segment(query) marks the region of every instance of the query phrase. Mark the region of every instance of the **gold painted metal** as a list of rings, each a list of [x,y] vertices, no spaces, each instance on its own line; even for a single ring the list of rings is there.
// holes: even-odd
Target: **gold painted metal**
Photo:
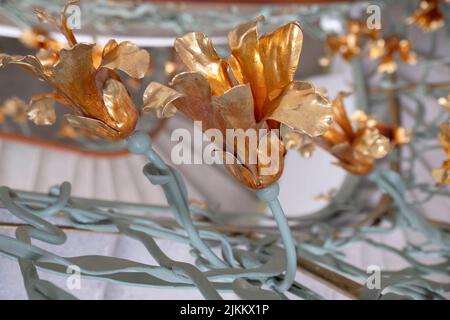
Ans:
[[[319,64],[325,67],[329,65],[334,55],[339,54],[344,60],[349,61],[360,54],[366,39],[372,45],[380,38],[380,31],[377,29],[368,29],[366,21],[351,19],[347,19],[346,26],[347,34],[329,34],[325,40],[325,47],[326,55],[319,59]]]
[[[343,101],[347,94],[341,93],[332,101],[334,123],[324,135],[313,139],[315,144],[329,152],[338,159],[337,165],[356,175],[365,175],[371,172],[375,165],[376,160],[385,157],[391,149],[400,144],[408,143],[411,139],[409,130],[396,126],[392,126],[381,122],[374,118],[367,115],[361,111],[355,112],[353,116],[353,123],[347,113]],[[355,129],[352,123],[356,124]]]
[[[55,91],[51,93],[42,94],[32,98],[28,112],[28,116],[35,124],[46,125],[53,124],[56,118],[54,113],[53,102],[57,101],[71,109],[73,114],[66,115],[67,120],[70,125],[91,136],[99,137],[111,140],[117,140],[125,138],[133,132],[138,118],[138,113],[117,71],[121,71],[134,78],[143,78],[150,67],[150,58],[148,52],[127,41],[118,44],[115,40],[110,40],[105,46],[101,47],[91,44],[78,43],[64,16],[65,7],[75,2],[68,2],[61,12],[60,22],[41,9],[34,10],[40,20],[51,24],[55,27],[66,37],[68,47],[62,48],[51,39],[47,39],[42,33],[37,36],[28,36],[26,41],[30,44],[41,48],[37,56],[13,56],[5,54],[0,54],[0,65],[13,64],[20,66],[35,75],[39,80],[47,82]],[[40,59],[51,56],[53,59]]]
[[[405,21],[409,24],[413,24],[425,32],[433,32],[441,28],[445,25],[445,18],[439,7],[440,4],[444,4],[444,2],[450,2],[450,1],[446,0],[421,0],[419,3],[419,8],[415,11],[413,15],[408,17]]]
[[[384,39],[379,39],[370,47],[369,51],[369,55],[371,59],[375,60],[379,60],[377,70],[380,73],[386,73],[390,74],[394,73],[397,69],[397,65],[396,58],[397,55],[404,63],[411,65],[415,65],[417,62],[417,57],[416,53],[412,51],[412,46],[410,41],[405,39],[401,39],[394,35],[395,36],[390,36]]]
[[[272,33],[259,36],[257,27],[261,17],[238,26],[229,33],[228,38],[231,54],[227,59],[219,57],[210,40],[202,32],[189,33],[175,41],[175,48],[180,58],[189,70],[174,76],[168,88],[154,82],[149,85],[144,95],[144,112],[154,112],[159,117],[170,117],[178,110],[195,121],[201,121],[203,130],[217,129],[226,137],[226,129],[252,129],[260,133],[262,129],[269,130],[268,134],[258,135],[257,154],[262,154],[260,146],[269,143],[273,152],[280,152],[275,163],[279,169],[272,174],[262,175],[264,166],[260,160],[255,164],[249,162],[250,147],[248,142],[244,148],[236,146],[234,142],[225,140],[217,144],[217,151],[226,159],[234,159],[233,164],[225,164],[228,171],[241,183],[253,189],[263,188],[276,181],[281,174],[284,161],[285,147],[278,130],[282,124],[311,136],[318,136],[326,131],[332,120],[331,107],[329,101],[308,82],[294,81],[294,75],[297,68],[302,46],[303,36],[300,27],[297,23],[290,23],[277,29]]]

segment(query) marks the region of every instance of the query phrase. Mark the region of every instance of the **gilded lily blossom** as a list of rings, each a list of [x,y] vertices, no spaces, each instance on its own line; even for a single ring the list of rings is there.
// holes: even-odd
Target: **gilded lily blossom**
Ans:
[[[411,140],[410,131],[404,128],[388,125],[368,116],[362,111],[356,112],[353,116],[353,122],[347,114],[343,101],[347,94],[343,93],[339,93],[332,103],[333,117],[334,122],[327,132],[325,132],[322,136],[313,138],[314,143],[330,153],[339,160],[337,165],[356,175],[365,175],[371,172],[375,165],[376,160],[385,157],[392,148],[397,145],[407,143]]]
[[[446,0],[421,0],[419,3],[419,8],[415,11],[413,15],[407,18],[406,21],[409,24],[414,24],[425,32],[433,32],[439,29],[444,26],[445,22],[445,18],[443,14],[439,8],[439,4],[450,1]]]
[[[326,56],[321,58],[318,62],[323,66],[329,65],[334,55],[339,54],[347,61],[351,60],[356,56],[360,54],[365,39],[367,39],[371,42],[375,42],[379,37],[380,33],[378,29],[368,29],[366,21],[349,19],[347,22],[347,34],[332,34],[327,36],[325,43]]]
[[[138,117],[138,113],[117,71],[119,70],[134,78],[142,78],[148,69],[150,60],[148,52],[127,41],[119,43],[111,39],[105,46],[101,47],[91,44],[78,43],[64,15],[65,7],[61,13],[60,22],[44,11],[36,9],[36,14],[41,21],[50,23],[63,33],[67,41],[67,48],[63,48],[56,52],[54,60],[45,60],[50,63],[44,63],[37,57],[29,55],[23,56],[0,54],[0,66],[15,64],[34,74],[38,79],[47,83],[55,90],[50,93],[45,93],[32,97],[28,111],[28,116],[35,124],[42,125],[54,124],[55,118],[54,102],[56,101],[70,108],[74,113],[65,116],[70,125],[99,137],[111,140],[123,139],[133,133]]]
[[[385,39],[380,39],[375,42],[370,48],[369,54],[371,59],[379,59],[379,62],[377,70],[380,73],[394,73],[397,69],[397,64],[394,57],[398,54],[399,58],[405,63],[412,65],[417,64],[417,58],[416,54],[412,51],[412,47],[410,41],[405,39],[401,40],[396,36],[390,36]]]
[[[263,161],[258,157],[257,163],[250,163],[248,156],[252,151],[248,143],[242,150],[234,151],[234,142],[224,141],[216,146],[225,157],[232,157],[236,160],[231,164],[225,164],[227,169],[239,182],[253,189],[263,188],[275,182],[280,176],[283,170],[285,147],[279,132],[281,123],[312,136],[318,136],[327,130],[332,119],[330,102],[316,90],[311,83],[293,80],[301,51],[303,38],[300,26],[296,23],[289,23],[277,29],[272,33],[259,36],[257,30],[257,20],[240,24],[227,35],[231,53],[228,59],[219,58],[211,42],[203,33],[195,32],[189,33],[175,41],[175,48],[181,59],[190,71],[181,73],[174,77],[169,87],[153,82],[147,88],[144,94],[144,110],[153,112],[160,117],[170,117],[178,110],[194,121],[202,121],[202,129],[205,131],[211,128],[219,130],[226,138],[226,129],[254,130],[259,133],[266,129],[266,134],[259,136],[256,148],[259,156],[264,145],[269,147],[269,161]],[[263,174],[265,168],[274,166],[278,169],[270,174]]]
[[[18,124],[22,124],[27,122],[27,104],[21,99],[17,97],[12,97],[5,100],[0,106],[0,123],[4,122],[6,117],[10,117],[14,122]]]

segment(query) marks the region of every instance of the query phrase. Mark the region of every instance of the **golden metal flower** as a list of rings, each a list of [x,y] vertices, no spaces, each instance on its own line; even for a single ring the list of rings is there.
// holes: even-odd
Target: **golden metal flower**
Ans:
[[[351,60],[356,56],[360,54],[364,40],[367,39],[372,42],[376,41],[379,37],[380,33],[378,29],[368,29],[366,21],[349,19],[347,22],[347,33],[342,35],[334,34],[328,35],[325,41],[326,56],[319,59],[320,66],[328,66],[331,62],[333,55],[339,54],[347,61]]]
[[[47,82],[53,88],[54,92],[37,95],[31,99],[28,114],[33,123],[49,125],[55,121],[54,102],[56,101],[70,108],[75,114],[66,115],[67,121],[74,127],[83,129],[95,135],[106,139],[115,140],[125,138],[133,132],[138,118],[138,113],[119,75],[116,70],[119,70],[134,78],[143,78],[149,67],[149,56],[148,52],[127,41],[119,43],[111,39],[105,46],[101,47],[90,44],[77,43],[76,39],[65,18],[63,8],[60,22],[44,11],[36,10],[36,13],[41,20],[50,23],[63,33],[68,43],[68,49],[62,49],[57,53],[55,61],[47,64],[42,62],[37,56],[15,56],[0,54],[0,67],[9,64],[16,64],[31,72],[40,80]]]
[[[261,146],[269,144],[269,156],[277,155],[271,163],[259,161],[255,164],[249,163],[247,155],[251,152],[249,144],[230,155],[228,150],[234,150],[234,142],[226,141],[218,148],[227,156],[231,156],[237,159],[233,164],[225,164],[228,171],[241,183],[251,188],[263,188],[276,181],[282,173],[284,160],[285,148],[279,134],[280,125],[284,124],[312,136],[318,136],[327,130],[332,119],[330,103],[324,96],[317,92],[311,83],[293,80],[297,67],[303,40],[302,32],[298,23],[290,23],[277,29],[272,33],[258,36],[257,27],[258,19],[239,25],[229,33],[228,37],[231,54],[227,60],[219,58],[210,40],[202,33],[194,32],[177,39],[175,43],[175,48],[181,59],[190,71],[178,74],[171,82],[171,88],[153,82],[147,88],[144,95],[144,110],[153,112],[160,117],[172,116],[178,110],[193,120],[202,121],[203,130],[214,128],[220,130],[226,137],[226,129],[257,130],[267,129],[268,133],[258,139],[258,156]],[[266,166],[276,165],[278,169],[273,174],[262,174]]]
[[[410,131],[404,128],[388,125],[368,116],[362,111],[356,112],[352,117],[355,123],[355,128],[345,109],[343,99],[349,94],[339,93],[332,103],[333,117],[334,122],[327,132],[320,136],[313,139],[315,144],[329,152],[338,159],[338,165],[350,172],[357,175],[363,175],[367,174],[373,170],[376,160],[385,157],[394,146],[400,144],[408,143],[411,138]]]
[[[379,59],[379,62],[377,70],[380,73],[394,73],[397,69],[397,64],[395,60],[395,55],[398,54],[399,58],[405,63],[412,65],[417,64],[417,58],[416,54],[412,51],[412,47],[410,41],[405,39],[401,40],[396,36],[390,36],[385,39],[380,39],[375,42],[370,48],[369,53],[371,59]]]
[[[0,123],[3,123],[6,117],[10,117],[14,122],[18,124],[22,124],[27,122],[27,104],[21,99],[17,97],[13,97],[6,99],[0,107]]]
[[[445,22],[445,18],[443,14],[439,9],[439,4],[450,1],[446,0],[421,0],[419,3],[419,8],[415,11],[413,15],[407,18],[406,21],[409,24],[414,24],[425,32],[433,32],[444,26]]]

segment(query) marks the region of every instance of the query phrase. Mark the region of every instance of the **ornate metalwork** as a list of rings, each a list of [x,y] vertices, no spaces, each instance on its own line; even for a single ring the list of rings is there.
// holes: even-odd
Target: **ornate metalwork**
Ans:
[[[450,275],[450,226],[426,217],[423,205],[431,202],[436,197],[450,197],[448,187],[418,180],[415,170],[419,166],[429,167],[426,153],[440,147],[436,139],[438,124],[449,117],[444,109],[429,121],[425,119],[429,101],[447,95],[450,85],[449,79],[433,83],[429,78],[433,68],[449,68],[450,56],[437,54],[438,34],[430,34],[431,44],[429,50],[417,49],[420,72],[419,80],[414,80],[400,70],[390,75],[379,76],[374,66],[369,65],[364,68],[360,58],[354,58],[352,62],[357,103],[361,109],[390,115],[391,124],[401,125],[401,114],[409,116],[413,131],[413,142],[389,158],[389,168],[380,167],[367,177],[361,179],[350,175],[329,206],[312,215],[290,219],[289,224],[292,231],[293,244],[281,211],[275,199],[276,187],[262,190],[259,195],[272,209],[274,217],[257,213],[244,213],[224,214],[217,210],[188,205],[185,188],[181,176],[154,153],[147,139],[128,140],[131,151],[145,154],[149,160],[143,172],[151,182],[163,187],[169,206],[160,206],[104,201],[71,197],[69,183],[52,188],[48,194],[41,194],[11,190],[5,187],[0,187],[0,201],[7,210],[23,222],[9,226],[16,227],[16,238],[0,235],[0,252],[7,257],[18,260],[29,298],[64,299],[75,298],[71,294],[38,277],[37,268],[67,276],[66,269],[69,265],[79,265],[83,277],[116,282],[126,285],[142,285],[150,287],[197,287],[205,298],[219,299],[222,292],[233,291],[243,299],[282,299],[294,296],[304,299],[321,299],[321,296],[295,281],[289,286],[293,278],[292,261],[298,255],[297,268],[310,273],[353,298],[370,299],[446,299],[450,291],[450,284],[442,279]],[[62,257],[31,243],[31,238],[54,244],[63,244],[66,238],[64,229],[123,234],[142,242],[158,264],[150,265],[129,260],[103,256]],[[346,262],[345,251],[359,242],[402,259],[409,265],[399,270],[382,270],[382,286],[377,290],[365,286],[367,271]],[[159,247],[154,238],[161,238],[189,245],[196,258],[196,265],[171,260]],[[331,8],[310,7],[305,21],[311,33],[323,38],[327,32],[308,22],[330,15],[343,23],[349,5],[341,5],[336,15]],[[399,231],[421,233],[423,242],[408,242],[401,248],[373,239],[375,235],[387,235]],[[366,189],[381,197],[376,207],[368,205]],[[50,223],[47,219],[61,212],[65,223],[58,226]],[[174,219],[163,219],[154,213],[173,213]],[[302,15],[296,11],[290,19],[303,19]],[[448,45],[449,24],[445,24],[446,40]],[[403,100],[413,101],[412,107],[404,105]],[[406,32],[405,28],[394,28],[400,33]],[[276,15],[264,12],[276,21]],[[449,8],[444,8],[445,15],[449,16]],[[400,5],[411,6],[401,1]],[[145,213],[140,215],[128,212]]]

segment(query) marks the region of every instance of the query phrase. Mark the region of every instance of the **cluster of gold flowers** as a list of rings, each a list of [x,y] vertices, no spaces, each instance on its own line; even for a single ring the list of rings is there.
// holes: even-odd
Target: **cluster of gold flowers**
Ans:
[[[407,64],[412,65],[417,64],[417,56],[412,50],[412,46],[410,41],[406,39],[401,39],[395,35],[388,36],[387,38],[383,38],[375,39],[380,35],[374,32],[369,51],[369,56],[373,59],[379,59],[378,72],[383,73],[394,73],[397,69],[397,64],[395,61],[395,55],[398,54],[400,60]],[[439,9],[439,5],[445,2],[450,2],[450,0],[421,0],[419,3],[419,7],[414,14],[406,19],[406,23],[415,25],[419,28],[426,32],[432,32],[437,30],[445,24],[445,17]],[[359,50],[352,50],[355,52]]]
[[[450,0],[421,0],[419,3],[419,7],[412,16],[408,17],[406,21],[409,24],[414,24],[425,32],[433,32],[441,28],[445,25],[445,18],[439,7],[442,3],[450,3]],[[450,122],[448,121],[440,125],[440,132],[438,136],[438,140],[442,147],[448,159],[442,163],[441,168],[433,169],[432,174],[433,177],[436,182],[446,184],[450,184]],[[439,98],[438,103],[450,112],[450,93],[448,96]]]
[[[445,22],[445,18],[443,14],[439,9],[439,5],[445,2],[450,2],[449,0],[421,0],[419,3],[419,8],[415,11],[413,15],[407,18],[406,21],[409,24],[414,24],[425,32],[433,32],[444,26]]]
[[[289,23],[268,34],[258,35],[258,19],[239,25],[228,34],[230,56],[226,59],[219,57],[211,42],[204,34],[195,31],[175,40],[174,48],[188,71],[176,74],[168,86],[153,82],[148,85],[143,96],[143,112],[151,112],[160,117],[171,117],[178,111],[195,121],[202,121],[202,130],[215,129],[225,136],[227,129],[239,129],[244,133],[250,129],[263,134],[258,136],[257,151],[269,144],[269,153],[263,161],[249,162],[251,143],[236,147],[235,141],[224,140],[217,145],[217,152],[233,162],[225,161],[227,170],[242,184],[255,189],[264,188],[277,180],[282,173],[286,149],[296,148],[307,157],[312,154],[314,145],[318,145],[336,157],[340,166],[355,174],[362,175],[372,171],[376,159],[383,158],[394,145],[407,142],[409,137],[405,129],[389,126],[361,113],[356,118],[356,130],[352,126],[343,104],[344,94],[340,94],[331,104],[325,95],[308,82],[294,80],[302,48],[303,34],[298,23]],[[135,129],[138,113],[117,70],[135,79],[143,78],[149,68],[150,58],[146,51],[127,41],[121,43],[111,40],[104,46],[78,43],[64,16],[64,7],[59,21],[42,10],[36,10],[38,18],[55,26],[66,38],[67,44],[63,46],[40,29],[32,29],[21,38],[24,43],[40,50],[36,56],[22,56],[0,55],[0,65],[13,64],[21,66],[52,87],[55,91],[34,96],[28,107],[21,105],[35,124],[51,124],[55,122],[54,100],[72,109],[72,114],[66,115],[59,135],[73,137],[78,133],[71,129],[76,128],[85,134],[113,140],[127,138]],[[356,40],[346,40],[345,56],[350,57],[358,50],[361,36],[376,40],[379,32],[367,29],[361,22],[352,21],[347,24],[351,39],[356,37],[357,48],[348,44]],[[403,42],[398,41],[395,45],[388,41],[383,56],[390,58],[395,50],[404,50]],[[278,168],[271,174],[261,174],[267,166]],[[279,133],[285,128],[291,129],[285,134]]]
[[[334,34],[327,36],[325,43],[326,56],[318,60],[322,66],[328,65],[335,54],[340,54],[345,60],[349,61],[360,54],[365,39],[369,40],[369,55],[371,59],[379,59],[378,73],[392,73],[396,71],[397,67],[395,60],[396,53],[402,61],[407,64],[413,65],[417,63],[417,59],[416,55],[412,50],[410,41],[406,39],[401,39],[394,34],[382,39],[380,29],[368,29],[366,21],[361,21],[350,19],[346,21],[347,33],[342,35]],[[409,24],[413,24],[425,32],[433,32],[444,26],[445,22],[445,18],[439,7],[441,4],[450,2],[450,0],[420,0],[418,9],[410,16],[405,20]]]
[[[275,159],[277,171],[270,175],[260,174],[263,169],[274,164],[259,161],[251,165],[245,155],[242,159],[241,154],[251,154],[245,150],[230,151],[230,141],[225,141],[218,147],[225,157],[233,157],[236,161],[226,166],[230,173],[246,186],[253,188],[262,188],[276,181],[282,173],[285,149],[279,130],[281,123],[314,137],[326,132],[332,120],[330,102],[308,82],[294,80],[303,42],[302,32],[298,23],[291,23],[260,37],[257,32],[258,19],[240,25],[229,33],[230,57],[226,60],[219,57],[208,38],[203,33],[190,33],[176,40],[175,49],[188,70],[175,76],[168,87],[154,82],[147,87],[144,94],[144,111],[151,111],[162,117],[172,116],[177,109],[192,119],[202,121],[203,130],[214,128],[225,133],[226,129],[253,129],[260,133],[264,129],[266,134],[258,137],[258,151],[262,144],[269,145],[269,153],[276,153],[275,158],[268,154],[269,159]],[[138,113],[116,69],[124,72],[133,78],[143,78],[149,66],[149,54],[129,42],[118,43],[112,39],[104,46],[78,43],[64,16],[64,7],[59,22],[43,10],[36,10],[39,19],[54,25],[65,37],[68,43],[64,47],[40,29],[32,29],[21,39],[30,46],[40,49],[37,56],[13,56],[5,54],[0,54],[0,66],[16,63],[53,87],[55,91],[33,97],[27,110],[28,117],[37,124],[51,124],[55,121],[54,100],[68,107],[74,112],[64,118],[70,125],[88,134],[114,140],[128,137],[135,129]],[[63,128],[60,133],[66,137],[68,131]],[[244,149],[251,147],[246,144]]]
[[[59,57],[59,52],[65,47],[62,43],[52,38],[47,30],[38,27],[34,27],[23,31],[21,35],[20,40],[26,47],[33,49],[38,49],[36,56],[41,63],[46,66],[50,66],[54,64],[58,61]],[[42,11],[36,10],[39,12],[39,16],[43,15]]]
[[[344,59],[348,61],[360,54],[364,38],[369,39],[369,55],[371,59],[379,59],[378,73],[392,73],[396,71],[397,67],[395,60],[396,53],[402,61],[407,64],[413,65],[417,63],[417,56],[412,50],[410,41],[406,39],[400,39],[397,35],[392,35],[385,38],[381,38],[381,32],[377,29],[369,29],[365,21],[358,21],[350,18],[347,22],[347,34],[341,35],[332,34],[327,37],[325,43],[325,48],[327,55],[319,60],[320,64],[324,66],[328,65],[335,54],[340,54]],[[450,0],[421,0],[419,3],[419,8],[410,16],[406,19],[406,23],[415,25],[425,32],[433,32],[444,26],[445,22],[445,18],[439,7],[440,4],[446,3],[450,2]]]
[[[380,33],[378,29],[369,29],[366,22],[352,19],[348,19],[346,25],[347,33],[342,35],[336,34],[331,34],[326,37],[325,44],[326,56],[321,58],[319,61],[320,65],[325,66],[329,65],[334,55],[339,54],[347,61],[351,60],[360,53],[365,40],[368,39],[371,43],[379,39]]]
[[[396,71],[397,67],[395,60],[396,53],[404,63],[412,65],[417,63],[417,59],[416,55],[412,50],[410,41],[405,39],[400,39],[396,36],[390,36],[386,38],[381,38],[381,33],[379,29],[371,29],[367,27],[366,21],[362,21],[350,19],[347,22],[347,33],[342,35],[332,34],[326,37],[325,44],[326,56],[321,58],[319,62],[322,66],[326,66],[330,64],[331,60],[334,55],[339,54],[348,62],[360,54],[365,40],[369,40],[369,57],[374,60],[379,60],[379,64],[377,70],[380,73],[392,73]]]
[[[303,151],[306,147],[308,157],[312,153],[311,150],[315,144],[330,153],[338,160],[337,165],[354,174],[359,175],[365,175],[371,172],[374,168],[376,160],[385,157],[391,149],[400,144],[404,144],[409,142],[411,138],[410,130],[400,127],[388,125],[360,111],[355,112],[351,117],[348,116],[343,101],[347,94],[343,93],[339,93],[337,97],[332,101],[333,123],[327,131],[321,136],[310,139],[300,138],[291,139],[287,135],[288,143],[293,143],[303,156]]]
[[[50,23],[64,35],[67,41],[67,48],[63,48],[43,34],[29,41],[43,44],[37,56],[23,56],[0,54],[0,66],[11,64],[19,65],[34,74],[38,79],[47,83],[55,90],[50,93],[46,93],[35,96],[31,99],[28,111],[29,118],[36,124],[52,124],[55,120],[54,101],[59,102],[72,110],[74,114],[66,115],[66,119],[70,125],[93,135],[112,140],[121,139],[126,137],[133,132],[138,118],[138,113],[117,70],[121,71],[134,78],[142,78],[148,69],[150,60],[148,52],[127,41],[119,43],[112,39],[104,46],[98,46],[91,44],[78,43],[64,15],[66,7],[73,2],[69,2],[63,10],[59,21],[44,11],[38,9],[34,10],[41,21]]]
[[[379,63],[377,69],[379,73],[394,73],[397,69],[397,64],[394,57],[398,54],[399,58],[405,63],[412,65],[417,64],[417,58],[416,54],[412,50],[412,46],[410,41],[405,39],[401,39],[396,36],[390,36],[384,39],[378,39],[370,48],[369,52],[370,58],[375,59],[379,59]]]

